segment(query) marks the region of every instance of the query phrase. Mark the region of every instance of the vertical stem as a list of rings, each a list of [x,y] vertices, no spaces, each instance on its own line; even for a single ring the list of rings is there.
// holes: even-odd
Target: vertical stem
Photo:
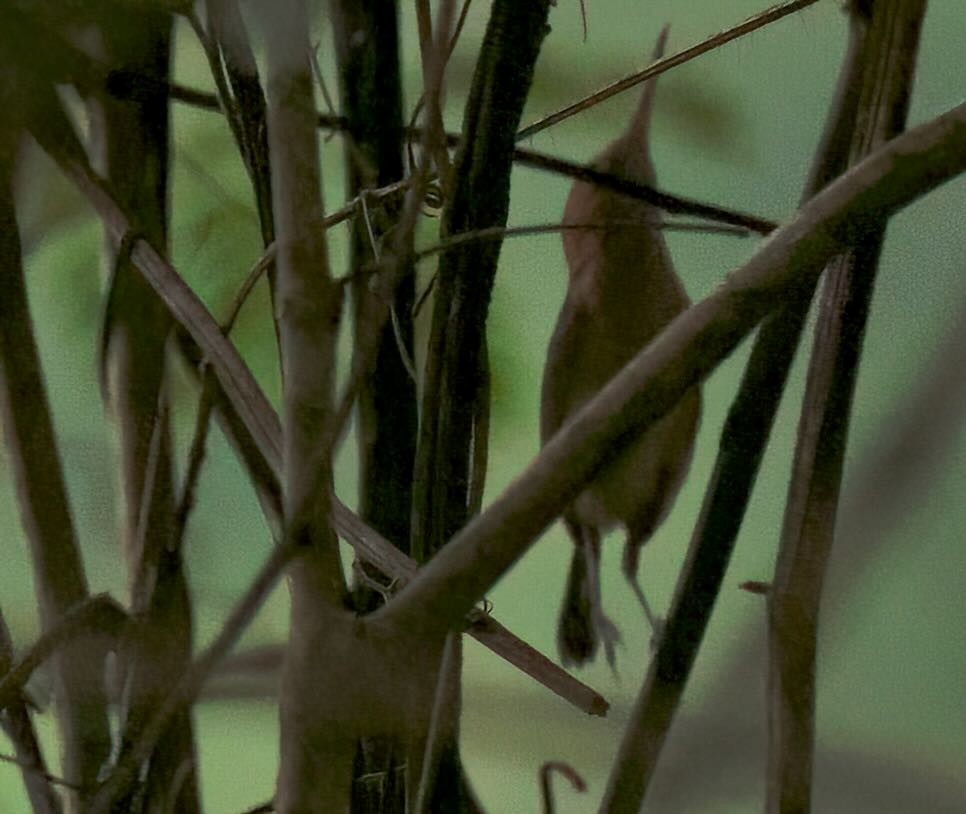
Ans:
[[[407,242],[397,256],[399,281],[391,295],[396,330],[390,320],[376,326],[381,311],[380,294],[372,292],[366,268],[379,264],[380,250],[401,215],[400,205],[389,205],[355,216],[351,236],[350,274],[353,281],[355,354],[369,346],[369,333],[379,331],[373,364],[355,363],[367,368],[359,386],[356,430],[359,452],[359,516],[404,552],[409,552],[410,514],[417,425],[416,385],[409,373],[403,358],[413,358],[413,308],[415,283],[411,257],[412,231],[394,237]],[[368,188],[380,187],[402,179],[404,142],[397,0],[332,0],[330,7],[339,69],[341,112],[347,122],[345,153],[348,197],[355,197]],[[386,737],[365,738],[358,744],[353,773],[352,809],[356,814],[406,812],[406,785],[403,779],[406,753],[397,739]],[[380,594],[361,583],[353,587],[353,603],[358,612],[370,611],[380,604]],[[364,563],[360,565],[371,580],[380,579],[379,571]]]
[[[113,401],[119,423],[124,514],[123,544],[128,568],[132,610],[139,622],[123,667],[129,672],[129,693],[122,703],[122,754],[129,750],[146,721],[191,660],[193,630],[192,607],[177,530],[172,442],[166,381],[167,375],[166,348],[173,320],[145,280],[135,272],[123,248],[116,251],[108,234],[108,255],[115,267],[104,320],[105,350],[113,364]],[[93,124],[94,148],[120,205],[133,216],[133,227],[163,252],[167,244],[170,116],[167,84],[170,75],[172,24],[170,13],[141,9],[134,13],[120,9],[99,21],[101,54],[114,69],[151,79],[137,98],[122,100],[105,95],[89,101]],[[148,763],[145,791],[149,811],[160,814],[172,808],[187,814],[200,809],[193,726],[189,710],[181,710],[164,733]]]
[[[388,322],[381,330],[375,363],[360,387],[358,425],[360,457],[360,517],[408,554],[413,469],[417,420],[416,385],[406,370],[403,353],[412,357],[414,280],[408,250],[398,256],[410,266],[399,273],[399,282],[392,298],[399,335]],[[332,0],[333,25],[339,62],[342,112],[347,121],[346,164],[349,196],[354,197],[367,188],[388,185],[403,178],[403,130],[396,0]],[[379,259],[374,257],[365,217],[357,216],[353,221],[351,256],[357,343],[369,327],[372,305],[364,269]],[[399,206],[387,205],[368,212],[377,248],[397,220]]]
[[[485,460],[486,439],[481,433],[489,409],[485,325],[501,242],[494,241],[478,246],[454,246],[441,257],[425,376],[419,445],[416,463],[412,537],[414,558],[424,563],[469,519],[483,472],[474,473],[473,461]],[[453,176],[445,197],[444,234],[453,234],[506,224],[515,136],[547,25],[549,2],[516,3],[509,0],[497,0],[493,4],[464,115],[463,140],[455,159]],[[454,643],[452,704],[440,726],[441,755],[437,781],[429,799],[434,809],[444,804],[454,811],[473,810],[475,804],[458,781],[461,776],[458,743],[460,642]],[[448,44],[440,34],[440,59]]]
[[[424,562],[464,525],[468,517],[473,430],[480,411],[485,323],[501,242],[496,240],[479,245],[456,245],[441,256],[426,370],[414,503],[414,557]],[[444,232],[454,234],[505,225],[509,202],[509,184],[514,142],[513,128],[518,123],[545,30],[549,3],[518,4],[499,0],[493,6],[464,117],[463,140],[455,160],[453,191],[444,214]]]
[[[662,635],[621,744],[619,755],[610,775],[602,811],[637,810],[646,795],[692,669],[725,575],[799,343],[815,288],[814,282],[789,297],[782,310],[764,323],[756,339],[739,390],[731,406],[721,434],[717,458]],[[846,168],[864,59],[865,22],[853,15],[849,24],[849,43],[838,78],[836,93],[802,198],[805,202]]]
[[[237,126],[240,149],[252,184],[263,243],[267,247],[274,239],[274,220],[272,210],[270,168],[269,164],[266,119],[266,103],[259,78],[257,65],[237,0],[207,0],[210,30],[218,46],[233,96],[233,107],[239,118]],[[269,280],[273,282],[274,272],[269,269]]]
[[[353,737],[328,721],[319,721],[319,693],[339,693],[325,682],[329,658],[341,659],[352,644],[342,640],[345,592],[338,542],[331,526],[333,422],[333,392],[336,342],[341,310],[341,290],[329,271],[325,230],[320,227],[323,213],[308,32],[309,18],[305,0],[283,0],[262,15],[268,55],[268,117],[273,203],[277,245],[276,316],[282,365],[283,395],[283,510],[286,541],[301,552],[289,572],[292,602],[290,635],[280,698],[280,765],[275,806],[279,812],[342,812],[348,807]],[[339,657],[326,652],[338,646]]]
[[[782,536],[769,603],[769,724],[770,736],[767,810],[775,814],[793,814],[810,811],[814,734],[816,657],[819,608],[828,559],[831,551],[853,395],[864,334],[886,223],[882,218],[861,243],[828,268],[808,376]],[[868,16],[869,33],[864,54],[865,63],[851,153],[854,162],[904,129],[922,21],[925,13],[926,0],[854,3],[854,13]]]

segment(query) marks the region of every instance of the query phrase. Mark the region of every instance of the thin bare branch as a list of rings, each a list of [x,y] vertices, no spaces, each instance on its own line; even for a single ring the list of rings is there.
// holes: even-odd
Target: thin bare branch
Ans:
[[[777,227],[776,223],[764,218],[720,207],[669,193],[613,175],[598,170],[591,166],[579,164],[535,151],[517,148],[514,152],[514,160],[521,165],[551,172],[618,192],[631,198],[649,203],[671,214],[696,217],[744,228],[761,235],[767,235]]]
[[[444,180],[444,187],[452,172],[448,153],[445,148],[445,130],[442,118],[443,94],[443,79],[448,58],[451,52],[450,39],[455,9],[455,0],[442,0],[438,8],[435,32],[431,23],[429,0],[415,0],[416,6],[424,90],[420,102],[425,108],[426,128],[430,134],[424,145],[435,163],[438,175]]]
[[[757,14],[734,26],[676,53],[658,60],[645,68],[612,83],[582,99],[521,129],[517,134],[517,141],[524,140],[552,126],[592,107],[638,84],[680,65],[817,2],[817,0],[789,0]]]
[[[586,783],[578,772],[570,765],[561,761],[548,761],[541,766],[539,776],[543,809],[543,814],[555,814],[556,809],[551,784],[551,779],[554,772],[565,777],[576,791],[582,793],[586,791]]]
[[[513,151],[513,160],[518,164],[609,188],[636,199],[645,201],[661,208],[670,213],[698,217],[744,228],[759,234],[768,234],[778,225],[774,222],[758,216],[705,203],[630,182],[625,179],[595,170],[592,166],[580,164],[516,145]],[[177,98],[186,103],[210,111],[218,111],[217,98],[212,95],[173,84],[172,89],[178,94]],[[318,124],[324,128],[345,129],[347,125],[345,118],[319,115]],[[410,128],[407,135],[412,139],[422,139],[425,135],[425,128]],[[461,135],[453,133],[445,133],[447,144],[452,147],[460,143]]]
[[[415,253],[415,260],[421,261],[456,246],[471,242],[528,236],[572,230],[589,230],[630,229],[639,228],[643,225],[643,221],[625,220],[609,220],[605,222],[567,223],[560,222],[510,227],[491,227],[450,235],[441,241]],[[664,221],[656,227],[666,231],[691,232],[725,235],[739,237],[749,237],[749,231],[743,227],[708,223],[694,223],[670,221]]]

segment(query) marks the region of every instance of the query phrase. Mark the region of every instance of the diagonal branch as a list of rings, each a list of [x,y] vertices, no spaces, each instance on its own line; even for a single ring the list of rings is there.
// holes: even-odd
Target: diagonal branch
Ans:
[[[0,418],[18,498],[21,520],[30,549],[42,628],[51,631],[71,608],[89,596],[80,547],[75,531],[26,290],[16,210],[11,180],[20,131],[15,124],[17,111],[22,111],[30,96],[29,78],[7,70],[4,64],[0,84],[0,109],[12,112],[0,125]],[[111,746],[103,679],[103,651],[75,644],[60,651],[54,665],[56,713],[64,750],[64,773],[68,780],[83,787],[93,784]]]
[[[793,220],[775,232],[747,264],[731,274],[716,292],[678,317],[552,440],[499,499],[467,525],[421,571],[417,578],[387,607],[374,613],[369,623],[445,635],[501,577],[605,464],[626,435],[638,434],[668,411],[688,388],[705,378],[759,322],[794,292],[812,283],[826,262],[843,247],[859,241],[874,224],[966,169],[966,105],[962,105],[886,144],[801,208]]]
[[[639,806],[646,794],[700,646],[728,566],[806,320],[814,289],[811,285],[790,300],[763,325],[755,341],[742,381],[723,428],[717,459],[662,636],[639,695],[608,783],[604,808],[626,799],[628,807]],[[849,42],[826,126],[802,200],[806,201],[846,168],[857,100],[865,63],[866,25],[853,16],[849,26]]]

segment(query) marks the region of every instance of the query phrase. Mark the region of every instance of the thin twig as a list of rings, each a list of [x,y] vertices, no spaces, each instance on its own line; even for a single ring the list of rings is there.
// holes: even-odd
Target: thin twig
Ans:
[[[551,778],[554,773],[560,774],[566,778],[574,789],[581,793],[586,792],[586,783],[580,774],[570,765],[562,761],[547,761],[541,766],[539,774],[543,814],[555,814],[555,804],[551,784]]]
[[[211,416],[214,408],[214,393],[215,383],[206,358],[201,361],[201,394],[195,420],[195,427],[188,453],[188,458],[179,501],[175,512],[172,545],[176,548],[180,547],[186,530],[189,517],[194,506],[197,487],[205,458]],[[275,246],[274,241],[251,268],[235,294],[227,315],[221,326],[222,334],[228,338],[245,303],[261,277],[275,262]]]
[[[234,139],[243,156],[247,154],[245,135],[239,110],[228,84],[219,48],[215,41],[209,34],[193,8],[185,15],[193,32],[201,45],[217,90],[217,96],[219,103],[219,107],[227,120]]]
[[[742,227],[759,234],[766,235],[776,228],[777,223],[755,215],[712,205],[630,182],[622,178],[602,172],[588,165],[580,164],[530,149],[517,146],[513,151],[513,160],[518,164],[612,189],[634,199],[641,200],[659,207],[670,213],[704,218],[726,224]],[[193,89],[172,85],[173,98],[209,111],[218,111],[217,97]],[[346,129],[347,123],[344,118],[320,115],[317,122],[321,128]],[[460,144],[461,135],[453,133],[445,133],[446,143],[451,147]],[[425,137],[425,128],[410,128],[407,133],[411,139],[420,139]]]
[[[60,800],[51,787],[52,777],[47,771],[46,763],[28,707],[28,699],[24,693],[18,692],[12,702],[7,705],[0,717],[0,724],[16,751],[16,758],[0,754],[0,759],[21,766],[24,784],[34,814],[60,814],[62,809]],[[0,675],[5,675],[12,665],[13,647],[11,636],[2,611],[0,611]]]
[[[516,140],[521,141],[598,104],[634,86],[767,25],[817,2],[817,0],[789,0],[751,17],[729,29],[718,33],[681,51],[656,61],[642,70],[633,73],[557,111],[542,118],[518,131]]]
[[[599,223],[556,223],[514,227],[495,227],[451,235],[442,241],[415,253],[414,258],[416,262],[420,262],[453,246],[468,242],[509,238],[570,230],[637,228],[641,226],[641,221],[625,220],[613,220]],[[674,221],[662,221],[657,227],[666,231],[691,232],[726,235],[738,237],[749,237],[750,231],[745,227],[711,223],[694,223]],[[413,317],[418,316],[435,286],[437,275],[433,273],[413,307]]]
[[[233,130],[252,185],[263,244],[267,245],[274,240],[274,222],[265,118],[265,102],[255,58],[249,39],[247,30],[236,0],[208,0],[206,4],[211,35],[217,46],[217,52],[231,88],[231,112],[238,118]],[[226,92],[223,78],[218,90],[223,97]],[[217,82],[220,72],[212,67]],[[270,283],[270,296],[274,296]]]
[[[448,153],[445,147],[445,130],[442,117],[443,95],[443,78],[450,50],[450,34],[455,8],[455,0],[442,0],[439,5],[435,33],[432,28],[428,0],[416,0],[417,15],[424,89],[421,101],[425,104],[426,126],[429,136],[424,145],[435,163],[437,172],[446,187],[452,171]]]
[[[596,222],[574,223],[559,222],[511,227],[491,227],[450,235],[441,241],[415,253],[414,259],[418,262],[456,246],[471,242],[528,236],[572,230],[610,230],[642,228],[645,222],[637,220],[618,220]],[[711,223],[692,223],[676,221],[665,221],[657,224],[657,228],[667,231],[690,232],[725,235],[739,237],[749,237],[749,230],[744,227]],[[647,223],[648,228],[654,228],[655,224]]]
[[[83,790],[80,785],[53,774],[30,763],[14,756],[4,754],[0,754],[0,762],[18,766],[26,773],[38,776],[49,783],[76,791]]]
[[[672,194],[607,173],[588,165],[584,165],[535,151],[517,148],[514,152],[514,160],[521,165],[559,174],[577,180],[616,191],[631,198],[649,203],[671,214],[704,218],[708,220],[740,227],[762,235],[770,234],[779,224],[767,219]]]

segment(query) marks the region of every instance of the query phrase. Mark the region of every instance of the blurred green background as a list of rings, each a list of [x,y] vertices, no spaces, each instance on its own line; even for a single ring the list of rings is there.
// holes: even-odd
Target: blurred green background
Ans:
[[[907,209],[890,224],[856,398],[840,530],[825,599],[820,657],[816,812],[966,812],[966,500],[966,437],[957,421],[966,411],[963,388],[949,378],[947,418],[921,417],[942,439],[917,474],[895,461],[878,466],[876,456],[899,436],[904,405],[912,403],[946,335],[966,318],[964,272],[966,185],[961,178]],[[670,191],[783,220],[794,211],[835,80],[846,33],[838,2],[827,0],[662,77],[652,138],[660,184]],[[764,601],[737,588],[746,579],[769,580],[782,514],[805,370],[799,358],[717,610],[657,776],[648,811],[746,812],[760,810],[764,790]],[[21,221],[31,299],[76,519],[92,590],[125,594],[117,541],[119,488],[113,427],[97,396],[94,356],[102,278],[99,227],[83,204],[30,145],[20,175]],[[558,812],[594,811],[648,656],[646,628],[619,570],[619,533],[603,556],[605,605],[624,633],[617,675],[598,665],[580,675],[613,703],[607,719],[588,719],[469,640],[466,647],[463,742],[467,767],[488,812],[538,811],[537,770],[548,758],[568,761],[587,779],[590,792],[582,797],[558,784]],[[558,235],[510,239],[503,248],[490,322],[494,401],[488,498],[498,494],[537,450],[539,387],[544,353],[564,291],[565,269]],[[258,252],[258,234],[242,165],[219,116],[175,106],[172,261],[218,315],[223,312]],[[674,52],[763,8],[747,0],[597,0],[588,3],[589,38],[583,43],[578,0],[561,0],[553,14],[524,121],[529,122],[644,64],[660,25],[672,22],[669,50]],[[268,552],[270,540],[251,489],[223,440],[214,432],[187,543],[200,646],[209,640]],[[277,762],[273,672],[220,683],[220,695],[198,706],[202,785],[209,812],[229,814],[271,797]],[[643,584],[658,608],[667,606],[712,465],[721,424],[745,361],[747,342],[710,380],[693,471],[672,515],[642,555]],[[555,655],[555,622],[571,547],[561,528],[553,527],[491,594],[495,617],[540,649]],[[934,0],[927,15],[910,123],[925,121],[963,100],[966,21],[961,0]],[[0,600],[19,647],[30,643],[38,629],[31,574],[5,458],[0,448],[0,526],[3,530]],[[667,237],[690,297],[701,299],[756,250],[756,239],[673,233]],[[637,100],[635,89],[532,139],[534,148],[584,162],[619,132]],[[521,225],[559,220],[569,183],[565,179],[523,168],[514,174],[510,223]],[[265,292],[260,289],[242,315],[234,338],[273,400],[279,392]],[[456,130],[489,6],[476,3],[447,77],[446,125]],[[242,647],[283,641],[287,624],[286,592],[280,587],[252,625]],[[177,78],[194,87],[211,87],[203,56],[188,28],[178,30]],[[342,145],[337,137],[323,142],[326,204],[333,210],[343,203]],[[407,100],[411,107],[420,85],[411,3],[402,3]],[[0,812],[28,810],[17,769],[0,765]],[[196,397],[180,371],[176,382],[179,447],[188,444]],[[357,488],[353,445],[347,443],[338,463],[338,491],[351,506]],[[317,33],[324,76],[335,91],[329,29],[323,17]],[[334,265],[344,269],[345,230],[332,231]],[[52,723],[45,715],[37,724],[56,754]],[[438,223],[427,218],[419,240],[433,243]],[[419,270],[422,285],[433,271],[428,262]]]

